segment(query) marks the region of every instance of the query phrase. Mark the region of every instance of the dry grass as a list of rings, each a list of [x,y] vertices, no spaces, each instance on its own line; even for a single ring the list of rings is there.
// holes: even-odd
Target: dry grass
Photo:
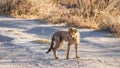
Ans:
[[[5,4],[1,6],[6,9],[3,11],[3,9],[0,10],[3,15],[4,12],[6,13],[10,13],[10,15],[14,17],[31,18],[36,18],[43,19],[48,21],[48,23],[57,24],[62,24],[70,26],[74,26],[82,28],[89,28],[102,30],[106,30],[110,32],[115,35],[120,35],[119,29],[120,25],[120,0],[87,0],[83,0],[83,2],[80,2],[80,6],[77,1],[77,0],[44,0],[35,0],[35,2],[31,2],[34,0],[12,0],[12,1],[6,4]],[[81,5],[82,4],[84,5]]]
[[[120,37],[120,24],[118,23],[114,24],[113,23],[111,30],[112,35],[113,33],[113,36],[118,37]]]
[[[45,43],[50,44],[52,42],[50,40],[46,39],[39,39],[37,40],[32,41],[34,42],[41,43]]]
[[[2,4],[0,8],[0,12],[1,10],[0,14],[8,14],[12,16],[12,17],[16,17],[29,18],[38,17],[38,7],[30,1],[28,0],[9,0],[7,1],[5,2],[7,3]],[[2,2],[2,1],[1,0],[1,2]]]
[[[37,17],[38,11],[38,7],[37,7],[33,4],[31,4],[33,3],[28,0],[17,0],[19,1],[15,1],[17,2],[12,4],[13,6],[12,5],[12,10],[10,11],[11,15],[11,16],[16,17],[28,18],[29,17],[30,18]]]

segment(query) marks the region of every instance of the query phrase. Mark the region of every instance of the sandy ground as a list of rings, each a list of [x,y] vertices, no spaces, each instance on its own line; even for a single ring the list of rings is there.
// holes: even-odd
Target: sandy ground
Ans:
[[[61,30],[67,30],[68,28],[69,27],[64,27],[57,25],[49,25],[44,23],[44,21],[40,21],[32,19],[21,19],[13,18],[2,16],[0,16],[0,68],[120,68],[120,38],[118,38],[108,37],[106,32],[99,32],[92,29],[78,29],[78,30],[81,34],[81,42],[79,46],[80,59],[75,59],[75,53],[74,46],[71,47],[71,56],[69,60],[67,60],[65,59],[66,51],[65,49],[58,52],[61,57],[59,60],[54,59],[53,53],[52,52],[46,55],[45,53],[50,45],[50,44],[37,43],[33,42],[35,40],[40,38],[44,38],[50,40],[54,32]],[[62,46],[65,47],[66,47],[66,43]]]

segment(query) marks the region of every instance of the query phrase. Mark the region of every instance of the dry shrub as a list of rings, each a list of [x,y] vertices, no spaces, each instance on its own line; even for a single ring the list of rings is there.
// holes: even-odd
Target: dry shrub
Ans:
[[[4,14],[2,15],[6,14],[10,14],[11,8],[12,6],[10,5],[14,2],[11,0],[9,2],[5,1],[7,2],[5,3],[0,4],[0,14]],[[2,2],[2,1],[1,0],[1,2]]]
[[[46,20],[50,23],[55,24],[60,24],[62,23],[66,25],[79,27],[84,28],[92,28],[96,29],[105,30],[117,35],[119,35],[120,31],[119,33],[118,29],[120,26],[118,23],[120,23],[119,17],[120,15],[120,0],[99,0],[101,1],[95,0],[83,0],[83,6],[78,5],[77,0],[67,0],[69,1],[63,0],[53,0],[54,4],[57,4],[55,5],[54,6],[51,0],[37,0],[39,1],[39,5],[40,6],[36,7],[38,5],[32,5],[30,1],[28,0],[21,1],[23,0],[21,0],[16,6],[16,7],[18,10],[15,9],[18,16],[19,15],[23,14],[28,15],[38,15],[40,19],[41,19],[41,18]],[[82,2],[80,2],[81,3],[82,5]],[[26,8],[23,8],[24,7]]]
[[[37,0],[40,1],[39,4],[39,13],[38,11],[39,15],[39,18],[42,19],[48,20],[50,18],[56,15],[56,14],[59,9],[55,6],[52,4],[51,0]]]
[[[99,13],[100,15],[95,18],[99,22],[99,30],[104,30],[107,31],[113,34],[114,36],[119,36],[120,35],[120,32],[119,29],[120,29],[120,17],[119,14],[117,15],[114,13],[114,14],[110,14],[106,12],[101,12],[101,13]],[[117,11],[116,13],[118,13]],[[114,14],[115,14],[115,15]]]
[[[101,1],[96,0],[92,0],[92,7],[90,5],[90,1],[88,0],[84,0],[84,4],[83,8],[85,9],[84,12],[81,12],[79,8],[78,7],[77,0],[65,1],[67,0],[52,0],[55,2],[53,3],[59,4],[59,6],[57,5],[59,8],[58,12],[57,10],[55,17],[54,15],[49,17],[48,20],[51,22],[49,23],[53,23],[58,24],[63,23],[70,26],[74,26],[84,28],[92,28],[102,30],[104,30],[117,34],[115,33],[120,34],[116,32],[119,25],[117,23],[119,23],[120,23],[120,22],[118,22],[119,20],[115,18],[119,18],[117,17],[120,16],[120,9],[119,11],[120,5],[120,0],[99,0]],[[115,25],[116,25],[116,23],[117,25],[117,27],[116,26],[114,26],[114,28],[113,29],[113,25]],[[61,6],[64,7],[66,8],[61,8]],[[76,6],[72,6],[75,4],[76,4]],[[92,12],[91,10],[92,9]]]
[[[38,9],[40,9],[36,6],[35,2],[34,4],[29,0],[9,0],[11,1],[8,0],[6,3],[1,5],[0,10],[1,12],[0,13],[3,14],[8,14],[14,17],[18,17],[27,18],[32,18],[38,16]]]
[[[114,35],[112,36],[119,37],[120,37],[120,24],[118,23],[114,24],[112,26],[111,33]]]
[[[17,0],[16,2],[12,4],[11,16],[16,17],[21,17],[25,18],[30,17],[28,18],[32,17],[37,16],[38,10],[38,6],[37,8],[34,4],[33,5],[31,1],[27,0]]]

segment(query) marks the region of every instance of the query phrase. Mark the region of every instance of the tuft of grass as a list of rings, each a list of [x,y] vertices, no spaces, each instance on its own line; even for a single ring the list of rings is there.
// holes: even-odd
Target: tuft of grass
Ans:
[[[50,40],[46,39],[39,39],[32,41],[34,42],[41,43],[50,44],[52,42]]]

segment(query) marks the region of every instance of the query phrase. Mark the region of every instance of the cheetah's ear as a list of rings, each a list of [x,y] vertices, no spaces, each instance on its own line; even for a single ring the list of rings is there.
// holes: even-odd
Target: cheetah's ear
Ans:
[[[73,29],[73,27],[70,27],[68,31],[71,32]]]
[[[76,28],[74,29],[75,33],[77,33],[77,29]]]
[[[72,28],[71,26],[69,30],[74,30],[73,26]]]
[[[77,29],[73,27],[71,27],[70,29],[69,27],[69,32],[75,32],[76,34],[77,30]]]
[[[73,27],[69,28],[76,33],[77,31],[77,29]]]

